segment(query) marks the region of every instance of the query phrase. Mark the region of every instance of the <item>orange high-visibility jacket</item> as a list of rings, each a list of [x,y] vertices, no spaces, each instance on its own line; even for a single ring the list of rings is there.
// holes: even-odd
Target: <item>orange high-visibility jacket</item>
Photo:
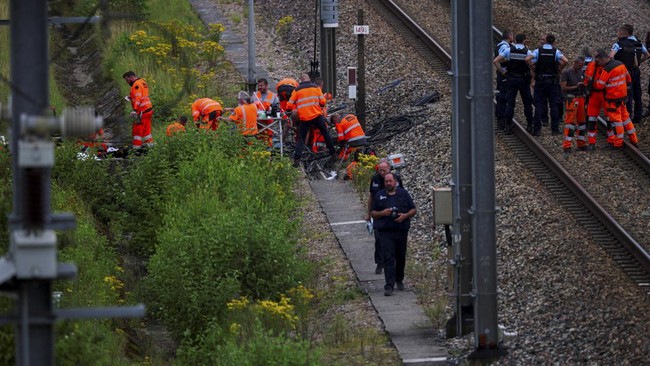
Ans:
[[[221,105],[217,102],[209,98],[201,98],[196,100],[195,100],[191,107],[193,119],[196,123],[197,122],[201,121],[199,128],[207,129],[209,128],[216,129],[217,125],[216,120],[217,117],[221,116],[223,109]],[[210,120],[210,115],[212,112],[216,112],[213,120]]]
[[[591,85],[591,89],[588,91],[595,91],[599,92],[604,90],[604,86],[596,84],[596,79],[597,81],[600,77],[603,71],[603,67],[599,65],[595,61],[591,61],[587,67],[584,74],[584,85],[589,88]]]
[[[166,135],[169,137],[173,136],[175,133],[187,131],[186,130],[185,126],[178,122],[175,122],[170,124],[169,124],[167,128],[166,129]]]
[[[294,90],[298,87],[298,82],[294,79],[290,78],[286,78],[279,81],[276,85],[276,89],[278,97],[280,102],[280,106],[282,110],[286,110],[286,105],[292,94]]]
[[[292,110],[296,109],[300,120],[303,121],[308,121],[317,117],[323,113],[322,107],[326,106],[326,101],[320,88],[315,84],[309,81],[304,81],[299,84],[298,88],[293,92],[291,97],[287,104],[287,109]]]
[[[240,105],[234,109],[232,114],[229,118],[236,123],[237,127],[241,131],[243,135],[254,135],[258,133],[257,124],[257,109],[254,103],[246,104]]]
[[[139,114],[145,113],[150,109],[152,109],[152,104],[149,95],[149,91],[147,83],[141,78],[137,78],[131,86],[129,98],[132,105],[132,109]]]
[[[257,109],[266,111],[270,108],[276,98],[276,94],[268,90],[264,96],[258,91],[255,94],[253,99],[257,108]]]
[[[366,136],[356,116],[351,114],[347,114],[341,118],[340,122],[336,124],[336,128],[338,133],[338,141],[345,141],[350,142],[358,140],[366,137]]]
[[[631,77],[623,63],[616,60],[610,60],[604,67],[600,77],[595,83],[600,86],[604,86],[605,92],[605,99],[609,102],[624,102],[627,98],[627,84],[631,82]]]

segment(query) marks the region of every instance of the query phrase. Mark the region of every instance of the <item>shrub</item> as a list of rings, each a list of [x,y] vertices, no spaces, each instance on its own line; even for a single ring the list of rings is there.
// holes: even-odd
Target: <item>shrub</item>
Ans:
[[[375,172],[375,166],[379,163],[379,158],[375,155],[359,154],[357,164],[352,171],[352,178],[355,189],[360,195],[364,199],[367,197],[370,180],[372,176]]]
[[[176,364],[183,365],[255,366],[260,365],[285,365],[290,366],[321,365],[321,349],[312,348],[308,341],[296,339],[286,335],[275,335],[270,331],[263,328],[259,321],[256,321],[253,332],[243,339],[241,331],[236,325],[224,329],[215,322],[210,323],[206,330],[194,340],[185,342],[178,350]]]
[[[180,152],[190,147],[194,153],[191,160],[177,160],[170,164],[175,167],[174,179],[161,210],[162,214],[161,227],[152,229],[157,232],[158,244],[148,266],[149,275],[146,281],[146,289],[156,314],[168,323],[173,334],[178,338],[187,330],[194,336],[204,329],[207,320],[222,315],[228,300],[241,295],[256,299],[269,298],[293,286],[308,276],[308,265],[301,258],[296,242],[297,223],[290,221],[297,204],[291,192],[295,176],[286,160],[271,161],[256,143],[249,147],[241,135],[224,127],[215,134],[200,132],[183,136],[184,147],[172,145],[172,139],[156,153],[159,161],[168,149],[178,148]]]

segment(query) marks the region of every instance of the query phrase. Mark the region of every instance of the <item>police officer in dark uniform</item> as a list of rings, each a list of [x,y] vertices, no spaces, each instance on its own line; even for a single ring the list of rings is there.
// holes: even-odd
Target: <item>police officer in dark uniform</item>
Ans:
[[[560,72],[566,65],[568,61],[561,51],[554,47],[555,37],[552,33],[546,36],[546,44],[533,51],[531,55],[527,56],[526,60],[534,69],[535,80],[534,93],[535,114],[534,118],[533,135],[538,137],[541,133],[541,111],[546,105],[547,101],[550,106],[551,112],[551,131],[553,135],[559,135],[561,132],[559,128],[559,121],[561,113],[560,108],[562,101],[562,97],[559,80]]]
[[[367,214],[364,220],[369,221],[371,216],[370,213],[372,209],[373,200],[377,192],[384,189],[384,178],[386,174],[391,173],[391,165],[385,160],[379,163],[377,168],[378,170],[371,178],[369,191],[369,195],[367,203]],[[383,264],[383,257],[382,255],[377,230],[374,231],[375,241],[374,258],[376,265],[375,274],[382,274]],[[404,187],[401,178],[398,174],[393,174],[399,187]]]
[[[524,44],[526,37],[524,34],[518,34],[515,38],[515,44],[506,48],[495,58],[493,62],[496,67],[498,72],[505,76],[507,83],[506,107],[505,118],[505,134],[513,134],[513,120],[516,97],[518,92],[520,93],[527,123],[527,129],[529,133],[533,131],[533,100],[530,89],[531,79],[531,73],[529,64],[525,61],[526,57],[533,54]],[[507,69],[500,67],[502,60],[508,60],[508,65]]]
[[[498,92],[496,99],[497,101],[495,109],[495,116],[497,120],[497,124],[500,129],[505,129],[505,118],[507,99],[507,80],[504,74],[497,72],[496,77],[496,85]],[[502,39],[495,47],[495,58],[505,49],[509,48],[511,43],[513,40],[513,35],[511,31],[506,29],[502,34]],[[504,59],[500,63],[500,67],[507,70],[508,62],[509,61]]]
[[[618,34],[619,38],[617,42],[613,44],[610,53],[610,57],[622,62],[626,67],[632,79],[631,89],[628,89],[628,95],[626,107],[632,118],[634,124],[639,123],[643,113],[641,83],[641,73],[639,67],[641,63],[648,59],[649,55],[647,50],[643,44],[633,35],[634,27],[629,24],[625,24],[619,27]]]
[[[384,178],[385,187],[376,194],[373,200],[371,215],[375,221],[375,230],[377,230],[384,261],[385,296],[391,296],[395,285],[399,291],[404,289],[403,279],[406,260],[407,242],[410,220],[416,213],[416,208],[410,195],[405,189],[397,186],[397,182],[393,174],[389,173]]]

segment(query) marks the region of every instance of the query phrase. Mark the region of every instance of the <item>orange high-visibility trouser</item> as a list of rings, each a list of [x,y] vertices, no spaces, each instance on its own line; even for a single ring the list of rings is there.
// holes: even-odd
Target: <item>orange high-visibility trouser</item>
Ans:
[[[577,147],[585,147],[587,142],[585,134],[586,128],[584,97],[580,96],[581,97],[574,97],[566,100],[565,105],[565,125],[564,132],[563,149],[570,149],[574,138],[576,128],[578,132],[576,140],[577,140]]]
[[[598,129],[598,124],[597,119],[600,114],[600,112],[605,106],[604,91],[592,91],[588,98],[587,114],[588,118],[587,125],[588,135],[588,141],[589,145],[595,145]],[[607,141],[609,144],[613,144],[614,134],[613,130],[607,116],[605,118],[607,125],[606,131],[607,133]]]
[[[132,128],[132,141],[133,149],[140,149],[144,143],[145,146],[153,145],[153,139],[151,131],[151,122],[153,111],[151,110],[147,112],[142,114],[139,121],[134,121]]]
[[[638,144],[638,139],[635,128],[630,118],[624,102],[614,102],[606,101],[605,112],[609,119],[615,131],[615,135],[613,141],[613,145],[616,147],[623,147],[623,138],[626,132],[631,143]]]

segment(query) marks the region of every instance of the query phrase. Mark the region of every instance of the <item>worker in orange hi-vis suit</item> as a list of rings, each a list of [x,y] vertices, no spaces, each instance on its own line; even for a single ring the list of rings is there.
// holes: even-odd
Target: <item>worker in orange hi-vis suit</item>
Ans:
[[[596,60],[603,68],[600,78],[595,82],[599,86],[604,86],[605,92],[605,112],[615,131],[615,137],[613,141],[613,147],[617,149],[623,148],[623,138],[626,132],[630,141],[634,146],[638,145],[638,140],[635,129],[625,105],[627,98],[627,85],[631,83],[631,77],[625,66],[622,62],[613,59],[602,49],[597,52]]]
[[[153,109],[149,94],[149,89],[147,84],[144,79],[140,78],[133,71],[129,71],[123,74],[123,78],[131,87],[128,99],[131,103],[132,109],[131,116],[134,120],[132,128],[132,145],[133,149],[138,150],[144,146],[146,147],[153,146],[153,139],[151,131],[151,122],[153,113]]]
[[[572,67],[563,70],[560,79],[560,85],[565,101],[565,118],[564,138],[562,144],[565,154],[571,152],[572,145],[575,137],[577,150],[586,150],[587,144],[585,109],[585,94],[583,67],[585,63],[585,57],[579,56],[574,59]]]
[[[81,140],[79,142],[83,147],[81,151],[86,152],[89,150],[93,150],[97,157],[101,158],[106,156],[106,153],[108,149],[108,145],[104,141],[104,130],[100,128],[97,132],[92,135],[87,139]]]
[[[166,129],[166,136],[171,137],[176,134],[182,132],[186,131],[185,124],[186,126],[187,121],[187,117],[185,116],[180,116],[178,121],[176,121],[168,125]]]
[[[287,110],[286,106],[294,90],[298,87],[298,83],[295,79],[291,78],[286,78],[281,80],[276,84],[276,88],[277,94],[279,101],[281,110],[285,111]]]
[[[339,154],[339,159],[347,159],[349,155],[354,152],[357,148],[366,144],[367,139],[362,127],[356,116],[352,114],[347,114],[342,117],[337,114],[333,114],[330,119],[335,125],[337,131],[339,144],[342,148]]]
[[[193,120],[196,126],[200,129],[207,129],[216,130],[218,127],[218,121],[223,112],[223,108],[219,102],[209,98],[199,98],[192,103],[191,108]]]
[[[269,125],[273,123],[272,117],[279,111],[279,100],[276,94],[268,90],[268,80],[264,78],[260,78],[257,85],[258,91],[253,94],[253,101],[259,111],[264,111],[268,118],[266,119],[261,119],[259,122],[264,125]],[[269,127],[260,133],[266,135],[266,139],[269,146],[272,146],[272,140],[273,132]]]
[[[253,94],[253,100],[258,109],[262,111],[268,111],[274,108],[275,106],[276,110],[279,106],[279,100],[277,95],[271,91],[268,90],[268,80],[264,78],[260,78],[257,82],[257,86],[258,90]]]
[[[257,122],[257,109],[254,103],[253,104],[248,93],[244,91],[240,91],[238,94],[238,100],[239,104],[233,111],[228,119],[222,117],[222,120],[234,122],[244,136],[254,136],[258,133]]]
[[[604,68],[596,62],[592,61],[588,65],[585,71],[585,75],[584,84],[586,87],[587,96],[586,100],[587,108],[587,137],[588,143],[587,150],[593,150],[595,147],[598,129],[598,124],[597,120],[600,113],[605,106],[605,92],[604,85],[599,85],[595,83],[600,77]],[[612,144],[615,137],[614,132],[607,117],[605,117],[607,124],[607,143]]]
[[[293,93],[287,105],[288,110],[292,111],[298,115],[299,123],[298,129],[300,138],[297,142],[294,152],[294,166],[299,166],[300,161],[305,140],[310,127],[314,126],[319,129],[321,133],[325,138],[325,142],[330,154],[330,163],[336,160],[336,150],[328,133],[323,114],[322,108],[327,104],[321,90],[317,85],[310,81],[310,76],[304,73],[301,77],[301,82]]]

